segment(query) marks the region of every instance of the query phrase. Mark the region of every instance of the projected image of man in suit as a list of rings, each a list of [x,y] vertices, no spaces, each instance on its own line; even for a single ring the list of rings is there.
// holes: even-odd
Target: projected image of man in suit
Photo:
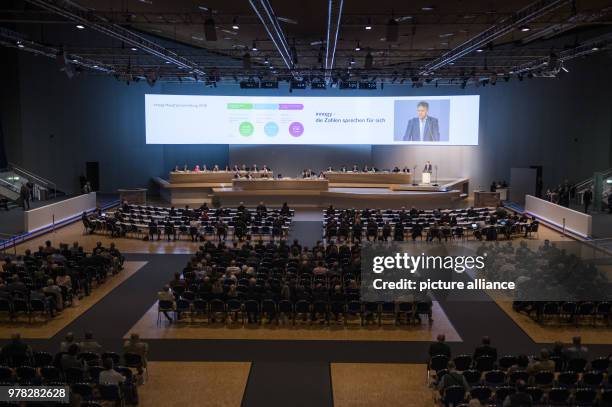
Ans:
[[[438,123],[438,119],[428,115],[429,109],[429,102],[422,101],[417,104],[417,116],[409,120],[403,139],[403,141],[420,141],[435,142],[440,141],[440,135]]]

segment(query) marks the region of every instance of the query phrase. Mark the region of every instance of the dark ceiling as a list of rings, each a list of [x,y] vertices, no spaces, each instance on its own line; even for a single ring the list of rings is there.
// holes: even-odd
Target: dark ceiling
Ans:
[[[439,81],[452,82],[519,75],[555,76],[565,61],[610,49],[612,42],[612,2],[603,0],[548,1],[438,0],[427,1],[305,0],[299,1],[277,0],[200,0],[28,0],[3,2],[0,23],[5,29],[0,34],[0,44],[50,56],[63,52],[70,64],[102,74],[109,73],[126,77],[145,77],[161,80],[189,79],[210,82],[256,77],[271,79],[346,79],[350,77],[374,80],[424,82]]]

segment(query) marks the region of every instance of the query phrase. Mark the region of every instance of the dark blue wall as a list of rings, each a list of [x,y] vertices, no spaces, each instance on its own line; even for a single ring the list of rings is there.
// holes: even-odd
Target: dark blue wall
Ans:
[[[364,96],[478,94],[481,98],[479,147],[381,146],[340,147],[336,146],[264,146],[244,148],[224,145],[145,145],[144,93],[242,95],[246,93],[235,84],[211,88],[198,84],[159,84],[152,88],[143,82],[127,85],[112,78],[84,73],[69,81],[52,60],[19,52],[18,69],[2,79],[9,91],[2,94],[2,106],[8,107],[9,113],[3,112],[2,120],[9,159],[54,180],[66,191],[74,190],[87,161],[100,161],[101,191],[113,191],[119,188],[146,186],[153,176],[164,176],[177,164],[226,164],[253,156],[253,162],[266,163],[291,175],[307,164],[314,169],[341,164],[352,158],[359,163],[369,160],[378,166],[387,167],[398,164],[414,165],[431,158],[440,164],[441,176],[468,176],[474,179],[473,186],[488,185],[492,179],[508,179],[510,168],[515,166],[544,165],[545,186],[567,179],[575,180],[585,178],[594,171],[610,167],[612,127],[612,85],[607,76],[611,69],[610,57],[606,55],[595,56],[568,65],[571,72],[558,79],[543,79],[505,82],[501,81],[494,87],[461,89],[456,86],[412,88],[408,86],[388,86],[378,91],[305,90],[289,93],[286,85],[277,90],[249,90],[247,95],[318,96]],[[297,168],[288,168],[294,161]]]

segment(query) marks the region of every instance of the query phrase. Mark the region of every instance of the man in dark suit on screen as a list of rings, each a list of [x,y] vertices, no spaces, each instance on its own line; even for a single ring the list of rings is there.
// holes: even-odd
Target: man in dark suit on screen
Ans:
[[[428,115],[429,103],[422,101],[417,104],[417,116],[409,120],[403,139],[403,141],[421,141],[436,142],[440,140],[439,128],[438,123],[438,119]]]

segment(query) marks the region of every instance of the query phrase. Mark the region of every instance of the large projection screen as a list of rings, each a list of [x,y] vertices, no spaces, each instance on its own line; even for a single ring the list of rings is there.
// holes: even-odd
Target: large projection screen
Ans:
[[[146,94],[145,99],[146,144],[268,144],[301,145],[312,144],[437,145],[478,145],[479,96],[361,97],[267,97],[168,95]]]

